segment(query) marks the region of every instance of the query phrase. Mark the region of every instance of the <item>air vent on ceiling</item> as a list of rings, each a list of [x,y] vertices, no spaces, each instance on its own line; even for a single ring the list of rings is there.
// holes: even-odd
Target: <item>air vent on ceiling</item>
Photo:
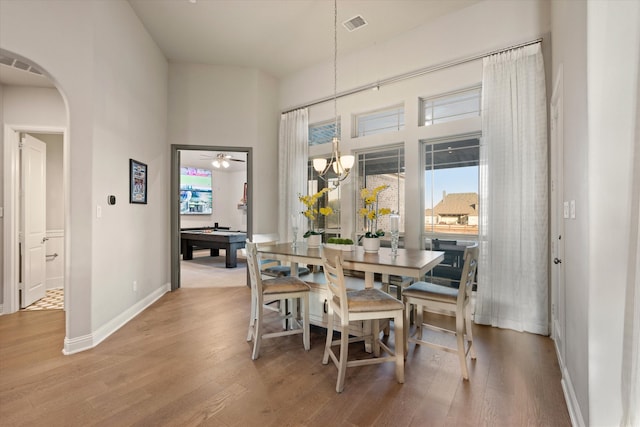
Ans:
[[[351,18],[343,23],[343,25],[347,30],[351,32],[364,26],[368,24],[367,23],[364,18],[360,15],[358,15],[352,18]]]
[[[14,68],[33,73],[38,75],[42,75],[42,72],[36,68],[30,65],[15,58],[8,57],[6,56],[0,55],[0,63]]]

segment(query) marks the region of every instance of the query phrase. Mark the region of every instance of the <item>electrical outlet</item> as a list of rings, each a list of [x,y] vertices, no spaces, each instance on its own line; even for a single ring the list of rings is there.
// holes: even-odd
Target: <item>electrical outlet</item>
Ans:
[[[133,292],[137,292],[137,281],[133,281]]]

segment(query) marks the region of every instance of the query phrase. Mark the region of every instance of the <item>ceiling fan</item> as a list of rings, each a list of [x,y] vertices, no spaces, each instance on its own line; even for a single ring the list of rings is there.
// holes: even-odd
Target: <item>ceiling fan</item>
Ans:
[[[228,168],[230,165],[230,161],[240,162],[244,162],[246,160],[233,158],[230,154],[224,153],[218,153],[214,157],[207,155],[200,155],[204,159],[214,158],[212,165],[216,168],[221,168],[219,167]]]

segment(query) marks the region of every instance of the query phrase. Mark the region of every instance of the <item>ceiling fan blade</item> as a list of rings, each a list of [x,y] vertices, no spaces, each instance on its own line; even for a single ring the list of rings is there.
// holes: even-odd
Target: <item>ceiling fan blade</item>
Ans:
[[[228,158],[227,160],[239,162],[245,162],[245,160],[232,158]]]

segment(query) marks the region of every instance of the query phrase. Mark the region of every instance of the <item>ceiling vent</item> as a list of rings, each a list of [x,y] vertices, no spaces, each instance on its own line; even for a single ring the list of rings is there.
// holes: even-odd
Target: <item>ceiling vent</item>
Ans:
[[[1,55],[0,56],[0,64],[6,65],[14,68],[40,75],[43,75],[38,69],[28,64],[17,59]]]
[[[343,26],[350,32],[354,31],[368,24],[365,20],[361,15],[358,15],[354,17],[344,22],[343,21]]]

